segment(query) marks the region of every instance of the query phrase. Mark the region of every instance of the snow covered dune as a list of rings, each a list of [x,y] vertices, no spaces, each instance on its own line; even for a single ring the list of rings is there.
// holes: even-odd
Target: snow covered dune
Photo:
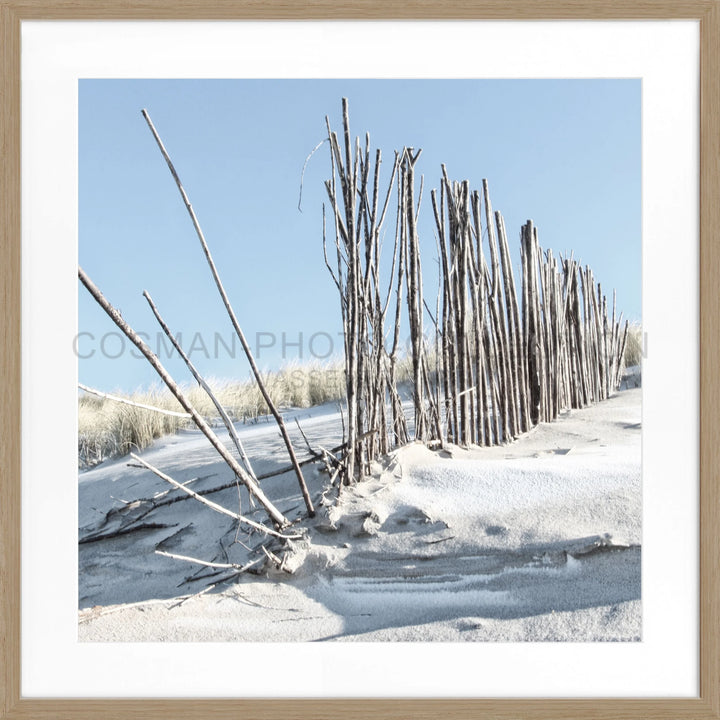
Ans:
[[[604,403],[564,415],[505,446],[467,450],[452,446],[436,452],[414,443],[388,456],[367,481],[343,490],[337,502],[334,488],[315,519],[297,521],[304,538],[294,542],[284,561],[288,573],[265,567],[259,576],[245,574],[225,584],[218,568],[204,568],[156,554],[156,550],[242,566],[264,538],[238,531],[233,521],[171,491],[161,507],[135,502],[170,489],[148,472],[117,461],[80,474],[80,639],[89,641],[218,640],[273,641],[345,640],[410,641],[633,641],[641,639],[641,389],[620,392]],[[143,454],[147,460],[198,491],[228,484],[227,472],[193,432],[157,443]],[[269,424],[238,428],[259,473],[282,466],[277,433]],[[304,412],[301,422],[310,442],[327,446],[338,441],[338,414],[330,408]],[[301,517],[303,509],[291,472],[263,481],[263,488],[290,518]],[[233,487],[208,495],[215,502],[249,513],[248,500]],[[311,492],[319,499],[328,477],[306,467]],[[120,536],[112,531],[123,526],[133,512],[139,520]]]

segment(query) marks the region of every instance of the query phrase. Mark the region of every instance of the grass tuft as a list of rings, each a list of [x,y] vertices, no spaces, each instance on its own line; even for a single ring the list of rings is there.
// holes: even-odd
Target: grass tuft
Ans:
[[[121,456],[147,447],[156,439],[192,425],[192,420],[171,416],[83,393],[78,397],[78,463],[80,468],[94,466],[107,458]],[[345,398],[344,366],[340,363],[318,363],[289,365],[277,372],[265,374],[263,378],[271,398],[278,408],[309,407]],[[230,417],[236,421],[253,422],[270,412],[254,379],[243,381],[226,381],[207,379],[208,383]],[[129,400],[173,411],[183,411],[177,400],[166,389],[157,387],[148,391],[119,395]],[[217,419],[217,412],[209,397],[199,386],[183,386],[184,392],[197,411],[206,418]]]
[[[629,325],[628,334],[624,358],[624,363],[626,367],[640,366],[642,362],[643,349],[642,325],[635,323]]]

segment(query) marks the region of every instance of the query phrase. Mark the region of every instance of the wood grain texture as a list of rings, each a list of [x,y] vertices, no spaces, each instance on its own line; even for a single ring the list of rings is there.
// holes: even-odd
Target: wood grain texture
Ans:
[[[0,41],[2,45],[2,68],[0,83],[0,280],[2,303],[0,334],[0,368],[5,380],[0,387],[0,653],[0,712],[9,718],[18,704],[20,681],[20,479],[21,400],[20,395],[21,370],[20,339],[21,322],[20,245],[20,77],[19,66],[20,44],[20,21],[11,8],[3,4],[0,8]]]
[[[220,19],[514,19],[657,19],[700,18],[711,12],[716,0],[597,0],[454,0],[444,3],[437,0],[310,0],[306,2],[287,0],[214,0],[210,3],[198,0],[29,0],[2,0],[24,19],[155,19],[159,20]]]
[[[489,720],[586,718],[599,720],[720,718],[720,525],[717,515],[720,504],[720,364],[719,358],[720,316],[720,250],[718,236],[720,225],[720,0],[568,1],[544,0],[410,0],[312,0],[306,3],[271,0],[159,0],[155,2],[131,0],[0,0],[2,69],[0,87],[0,284],[2,291],[0,362],[3,378],[0,400],[0,717],[66,720],[139,718],[212,719],[241,717],[268,720],[276,718],[304,718],[320,720],[459,718],[485,718]],[[701,19],[700,304],[700,545],[701,695],[700,699],[574,700],[387,700],[371,699],[311,700],[25,700],[20,698],[20,318],[20,23],[23,19],[482,19]]]
[[[720,226],[720,3],[715,2],[701,23],[700,201],[700,626],[701,695],[709,704],[715,717],[720,716],[720,526],[718,519],[720,504],[720,349],[720,295],[717,288],[720,275],[720,246],[717,239]]]

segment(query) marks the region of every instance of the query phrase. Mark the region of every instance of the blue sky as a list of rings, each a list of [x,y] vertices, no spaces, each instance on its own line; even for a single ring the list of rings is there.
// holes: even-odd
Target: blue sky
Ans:
[[[519,268],[519,230],[528,218],[536,222],[542,247],[569,253],[591,266],[606,292],[617,290],[619,310],[638,322],[641,316],[641,83],[635,80],[81,80],[79,90],[79,263],[125,318],[157,348],[159,329],[141,293],[147,290],[201,372],[208,377],[248,378],[249,370],[223,308],[184,205],[140,112],[147,108],[190,197],[239,320],[264,370],[341,351],[339,300],[322,258],[322,205],[326,197],[323,183],[330,171],[327,144],[314,154],[305,172],[301,213],[298,208],[301,171],[307,155],[325,136],[325,115],[337,131],[341,131],[341,97],[349,98],[352,135],[370,134],[372,146],[383,149],[383,177],[389,177],[394,150],[407,145],[424,150],[415,171],[426,179],[420,226],[427,296],[433,297],[437,270],[429,189],[438,187],[443,162],[451,179],[468,180],[474,189],[487,177],[494,209],[503,213],[515,262]],[[101,389],[129,391],[157,383],[157,377],[81,286],[79,290],[79,382]],[[180,382],[190,378],[184,367],[160,347],[161,360]],[[385,252],[390,262],[394,219],[388,219]]]

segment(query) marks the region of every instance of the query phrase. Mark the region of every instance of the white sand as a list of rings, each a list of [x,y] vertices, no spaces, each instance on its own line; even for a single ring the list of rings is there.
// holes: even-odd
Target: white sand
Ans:
[[[154,554],[156,549],[211,561],[239,563],[258,558],[262,535],[238,533],[234,521],[188,499],[156,508],[142,501],[170,488],[146,470],[126,467],[127,460],[109,462],[80,475],[80,540],[109,534],[137,516],[127,535],[80,544],[79,639],[89,641],[306,641],[327,639],[349,641],[633,641],[641,638],[640,572],[641,568],[641,390],[632,388],[592,408],[570,412],[551,424],[544,424],[511,445],[486,449],[430,451],[416,443],[393,454],[370,480],[343,492],[340,501],[321,508],[315,520],[300,520],[297,526],[306,535],[285,554],[292,575],[266,567],[260,575],[246,575],[195,595],[226,575]],[[191,480],[195,491],[228,483],[230,474],[201,435],[193,431],[159,441],[142,456],[181,482]],[[286,464],[275,425],[237,426],[258,474]],[[339,420],[333,407],[298,412],[311,443],[338,444]],[[302,518],[303,506],[293,474],[288,473],[262,482],[266,493],[290,518]],[[239,493],[233,488],[209,495],[209,499],[236,511]],[[328,477],[308,465],[306,475],[312,493],[317,500]],[[251,514],[245,492],[240,495],[243,512]],[[173,489],[162,501],[181,496]],[[261,509],[251,516],[263,520]]]

